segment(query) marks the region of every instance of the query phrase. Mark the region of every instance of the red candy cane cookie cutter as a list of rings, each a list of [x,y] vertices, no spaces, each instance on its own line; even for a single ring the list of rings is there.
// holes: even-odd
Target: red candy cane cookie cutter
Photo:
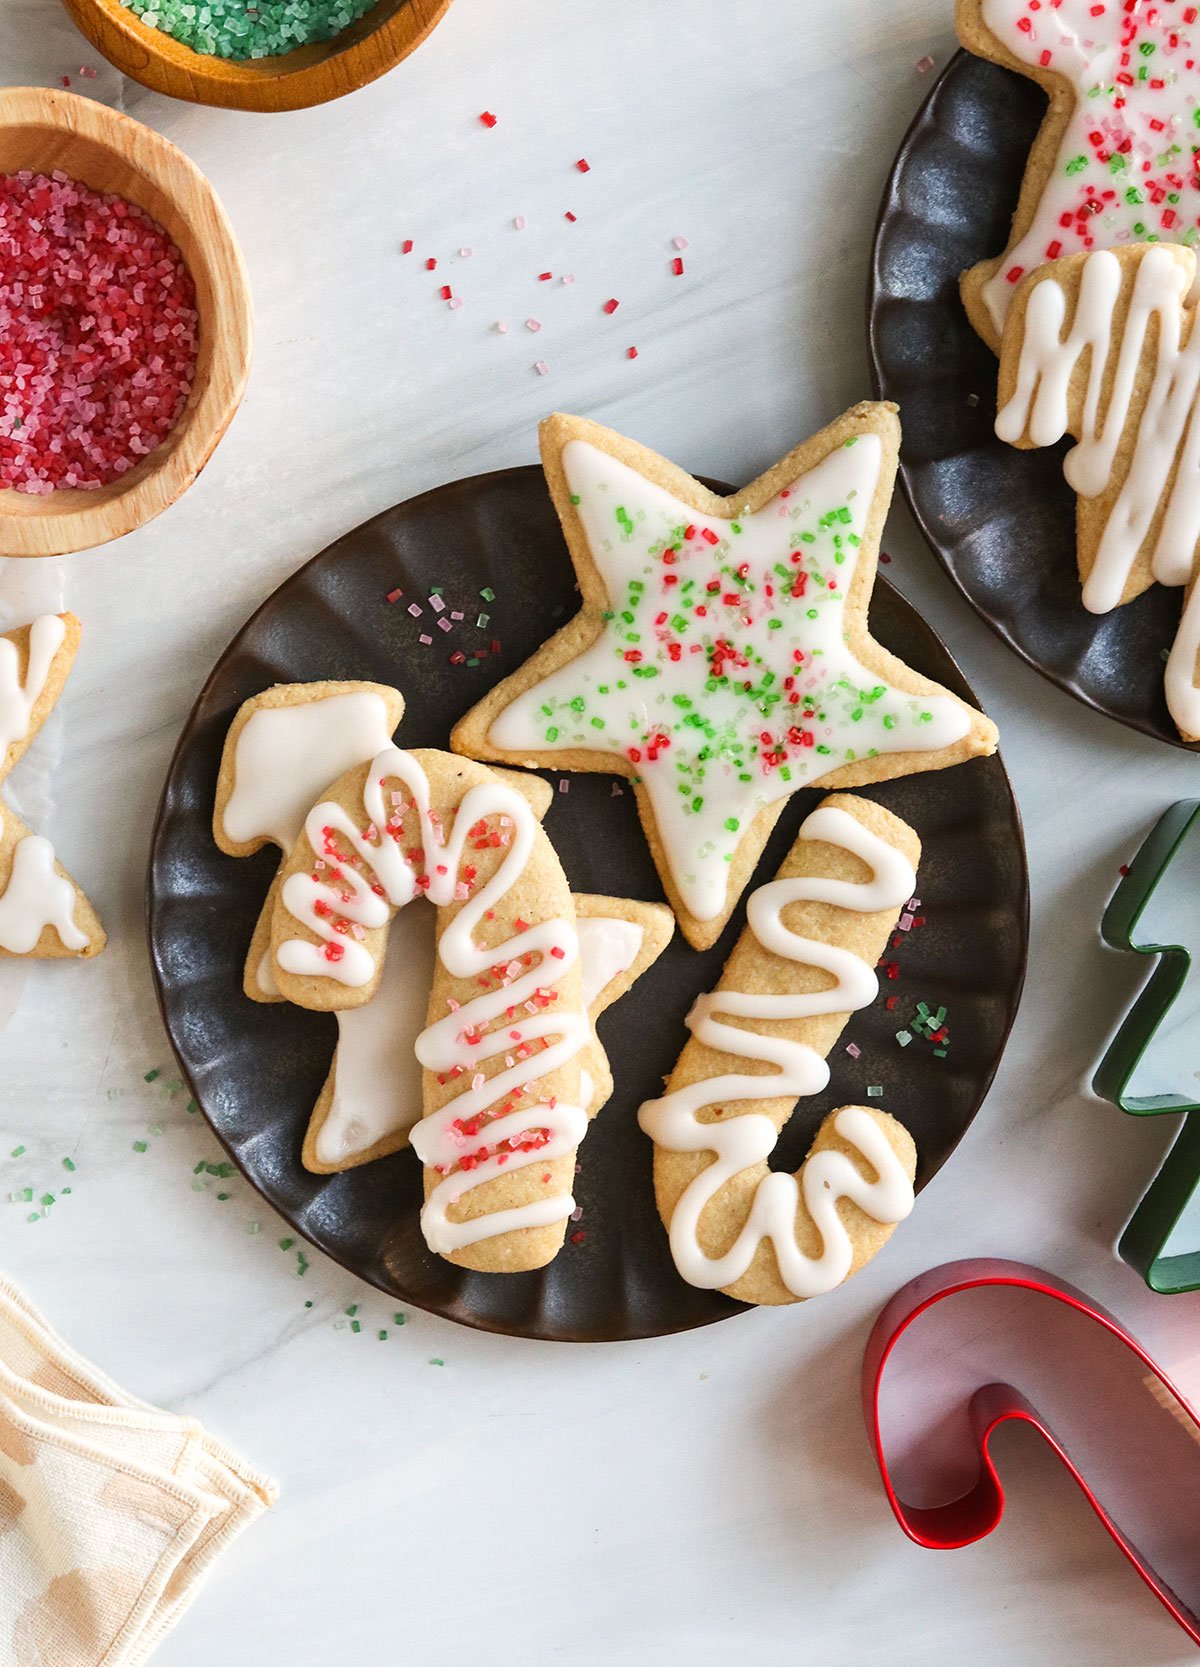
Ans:
[[[966,1260],[924,1273],[897,1292],[879,1316],[866,1347],[863,1375],[864,1416],[888,1500],[903,1531],[920,1546],[953,1550],[987,1537],[1004,1516],[1004,1490],[990,1450],[993,1434],[1010,1420],[1033,1426],[1065,1465],[1100,1521],[1152,1592],[1194,1642],[1200,1645],[1200,1417],[1160,1365],[1120,1323],[1086,1295],[1038,1268],[1006,1260]]]

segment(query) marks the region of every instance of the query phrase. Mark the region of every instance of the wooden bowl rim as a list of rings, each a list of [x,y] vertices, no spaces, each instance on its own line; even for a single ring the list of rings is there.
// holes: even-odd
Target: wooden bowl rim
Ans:
[[[215,327],[206,384],[182,415],[159,460],[144,476],[102,503],[89,508],[86,493],[72,493],[70,508],[55,510],[53,495],[38,500],[45,508],[13,514],[5,503],[12,493],[0,490],[0,554],[29,557],[72,553],[111,541],[155,518],[184,492],[208,461],[240,403],[248,378],[254,342],[249,280],[236,235],[216,191],[201,170],[184,153],[153,129],[92,99],[52,88],[0,88],[0,128],[60,127],[113,152],[171,202],[188,227],[212,290]]]
[[[392,11],[366,33],[339,48],[337,35],[325,44],[329,50],[317,60],[294,68],[285,67],[293,53],[255,60],[224,59],[197,52],[163,32],[147,25],[121,0],[63,0],[66,9],[93,45],[122,72],[155,91],[192,102],[266,113],[307,108],[354,92],[392,69],[420,45],[443,18],[452,0],[400,0]],[[124,49],[113,52],[111,39],[103,36],[101,22],[117,35]],[[375,0],[375,10],[388,0]]]

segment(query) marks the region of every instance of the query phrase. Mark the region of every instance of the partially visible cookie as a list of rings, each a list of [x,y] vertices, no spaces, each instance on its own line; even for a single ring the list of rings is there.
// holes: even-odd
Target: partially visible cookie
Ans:
[[[274,685],[243,703],[231,724],[223,750],[215,797],[213,831],[218,848],[235,857],[249,856],[267,844],[275,844],[285,856],[298,839],[305,815],[327,786],[355,764],[364,763],[388,745],[404,711],[404,700],[396,688],[367,681],[325,681]],[[243,989],[248,998],[262,1002],[280,999],[268,958],[270,921],[276,889],[273,883],[254,930],[245,963]]]
[[[1149,241],[1192,242],[1200,225],[1200,180],[1194,162],[1195,115],[1200,103],[1200,30],[1196,8],[1175,0],[1155,4],[1089,0],[957,0],[956,19],[959,37],[968,50],[1035,80],[1047,93],[1049,105],[1029,157],[1008,241],[1003,252],[970,268],[962,277],[962,296],[974,329],[998,352],[1007,314],[1023,278],[1048,262],[1082,253]]]
[[[904,664],[870,638],[867,619],[879,544],[897,464],[900,431],[894,406],[866,402],[849,411],[742,490],[723,499],[648,449],[584,419],[558,415],[541,424],[542,463],[580,581],[581,612],[455,725],[453,750],[493,762],[616,773],[632,780],[639,813],[667,895],[689,943],[706,948],[720,936],[788,797],[802,787],[855,785],[943,767],[995,750],[996,730],[987,718]]]
[[[48,839],[33,833],[8,806],[0,804],[0,955],[42,958],[92,957],[105,946],[106,936],[90,903],[59,862]],[[0,637],[0,784],[23,756],[59,698],[78,649],[81,632],[80,621],[70,614],[43,616]]]
[[[876,963],[913,888],[921,845],[910,826],[871,801],[842,794],[830,796],[807,818],[776,877],[748,897],[746,923],[713,994],[700,997],[686,1020],[690,1032],[662,1098],[643,1104],[638,1121],[654,1142],[654,1190],[677,1269],[688,1283],[758,1304],[790,1303],[829,1291],[868,1261],[912,1208],[916,1153],[908,1130],[881,1109],[849,1105],[827,1116],[797,1176],[769,1171],[768,1159],[799,1098],[822,1092],[830,1076],[825,1060],[852,1013],[868,1005],[877,993]]]

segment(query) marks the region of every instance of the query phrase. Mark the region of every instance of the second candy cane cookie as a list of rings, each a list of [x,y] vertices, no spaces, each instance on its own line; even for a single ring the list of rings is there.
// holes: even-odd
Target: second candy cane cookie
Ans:
[[[827,1116],[797,1177],[769,1171],[767,1160],[798,1099],[824,1090],[830,1076],[825,1060],[852,1013],[868,1005],[878,991],[874,967],[902,908],[913,892],[921,845],[911,827],[878,805],[850,795],[833,795],[808,817],[775,879],[750,894],[746,923],[713,994],[700,996],[687,1020],[691,1033],[661,1098],[644,1104],[638,1118],[655,1143],[654,1188],[677,1268],[687,1282],[753,1303],[781,1305],[827,1292],[872,1258],[912,1207],[916,1152],[908,1130],[882,1110],[848,1106]]]

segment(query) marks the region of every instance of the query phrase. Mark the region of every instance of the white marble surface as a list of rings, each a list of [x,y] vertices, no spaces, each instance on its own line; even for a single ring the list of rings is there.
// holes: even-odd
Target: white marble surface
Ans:
[[[97,964],[1,968],[0,1151],[1,1188],[60,1189],[63,1154],[74,1154],[73,1193],[33,1224],[19,1205],[0,1204],[0,1260],[74,1342],[139,1393],[197,1414],[282,1481],[279,1509],[238,1546],[158,1659],[167,1667],[356,1667],[749,1661],[923,1667],[934,1659],[1159,1667],[1195,1659],[1043,1452],[1026,1438],[1003,1438],[1010,1515],[989,1543],[955,1554],[925,1554],[906,1543],[884,1506],[856,1402],[860,1350],[877,1307],[908,1276],[952,1256],[1008,1254],[1040,1261],[1104,1299],[1200,1392],[1199,1297],[1156,1300],[1110,1250],[1133,1198],[1155,1169],[1170,1133],[1083,1098],[1079,1085],[1136,974],[1098,950],[1094,924],[1120,864],[1165,804],[1196,789],[1197,761],[1088,714],[1017,663],[955,597],[898,505],[888,528],[892,577],[943,632],[997,721],[1026,821],[1035,913],[1026,1001],[994,1091],[966,1140],[887,1253],[834,1299],[655,1343],[575,1349],[480,1336],[417,1313],[381,1344],[394,1307],[318,1257],[304,1282],[275,1244],[282,1230],[237,1178],[226,1203],[192,1189],[193,1164],[218,1155],[202,1124],[142,1075],[156,1064],[175,1077],[156,1011],[143,936],[142,888],[151,819],[176,733],[211,663],[250,610],[305,558],[370,513],[449,477],[534,458],[534,421],[553,405],[608,420],[697,470],[743,480],[868,389],[860,302],[871,227],[888,160],[928,84],[915,62],[950,51],[950,0],[570,0],[460,0],[424,49],[382,82],[334,106],[285,117],[243,116],[171,103],[103,74],[83,88],[114,99],[182,145],[216,183],[241,234],[256,293],[259,347],[247,401],[204,477],[175,509],[119,545],[34,570],[0,565],[4,614],[63,595],[85,622],[85,644],[57,719],[21,787],[104,913],[113,942]],[[0,81],[53,80],[95,60],[50,0],[0,0]],[[435,300],[426,250],[467,303],[455,314]],[[689,238],[684,280],[667,273],[674,233]],[[533,282],[543,268],[577,274],[573,290]],[[366,1324],[357,1337],[335,1323],[355,1300]]]

